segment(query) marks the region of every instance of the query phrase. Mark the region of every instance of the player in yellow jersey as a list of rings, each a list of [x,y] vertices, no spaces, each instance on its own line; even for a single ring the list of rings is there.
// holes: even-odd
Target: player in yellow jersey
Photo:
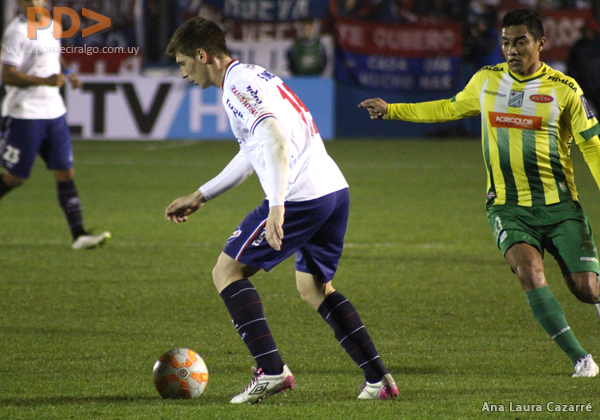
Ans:
[[[502,21],[501,44],[506,63],[484,67],[475,74],[462,92],[450,99],[413,104],[389,104],[378,98],[365,100],[358,105],[367,109],[371,119],[398,120],[418,122],[443,122],[481,114],[483,153],[488,175],[487,190],[487,216],[498,246],[523,287],[528,302],[537,321],[574,363],[574,377],[594,377],[599,370],[591,355],[582,348],[566,321],[563,310],[549,288],[544,274],[543,255],[546,250],[557,260],[570,291],[582,302],[599,305],[600,296],[598,255],[589,224],[578,201],[569,149],[573,141],[579,146],[596,181],[600,187],[600,125],[588,106],[582,91],[575,80],[541,62],[540,55],[546,41],[539,13],[530,9],[516,9],[506,14]]]

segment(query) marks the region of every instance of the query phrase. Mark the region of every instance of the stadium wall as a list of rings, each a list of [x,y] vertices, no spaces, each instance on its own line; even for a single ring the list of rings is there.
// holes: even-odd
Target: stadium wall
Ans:
[[[105,76],[82,76],[83,87],[77,90],[67,89],[65,96],[68,109],[67,120],[74,138],[105,140],[178,140],[231,139],[232,135],[228,118],[221,102],[222,92],[218,89],[209,89],[203,90],[187,81],[177,77]],[[308,77],[283,79],[285,83],[300,97],[310,111],[323,138],[331,139],[336,136],[334,114],[335,84],[332,78]]]

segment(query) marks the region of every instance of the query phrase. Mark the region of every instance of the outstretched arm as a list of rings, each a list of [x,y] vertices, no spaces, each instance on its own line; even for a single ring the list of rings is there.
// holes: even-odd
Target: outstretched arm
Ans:
[[[480,73],[476,73],[464,89],[452,98],[418,103],[388,103],[379,98],[374,98],[363,101],[357,106],[360,108],[367,108],[371,119],[397,120],[426,123],[449,121],[478,115],[481,111],[481,106],[479,98],[481,87],[481,80]]]
[[[369,115],[371,119],[381,119],[388,120],[388,103],[383,100],[379,98],[374,98],[372,99],[368,99],[362,102],[357,106],[360,108],[367,108]]]
[[[223,170],[220,174],[202,186],[200,189],[193,193],[175,200],[167,207],[165,214],[166,219],[176,224],[187,221],[188,216],[200,209],[207,201],[215,198],[238,185],[250,176],[253,172],[253,168],[241,150]]]
[[[207,201],[199,189],[193,193],[179,198],[173,201],[167,208],[165,214],[166,220],[174,223],[175,224],[187,221],[188,216],[200,209]]]

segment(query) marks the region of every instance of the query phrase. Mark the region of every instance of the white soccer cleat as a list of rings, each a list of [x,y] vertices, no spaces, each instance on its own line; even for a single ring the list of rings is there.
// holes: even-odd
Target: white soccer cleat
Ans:
[[[231,399],[230,403],[236,404],[247,403],[258,403],[264,398],[279,392],[284,392],[285,390],[294,388],[295,384],[295,380],[287,365],[284,365],[282,374],[276,375],[265,375],[260,367],[257,371],[253,366],[254,378],[244,391]]]
[[[575,364],[574,369],[575,373],[570,376],[574,377],[594,377],[598,375],[599,371],[599,367],[594,361],[591,355],[589,353],[588,355],[578,360]]]
[[[600,315],[600,303],[596,303],[595,306],[598,311],[599,317]]]
[[[398,388],[394,380],[390,374],[385,374],[381,381],[374,383],[365,382],[364,386],[362,390],[358,396],[358,399],[384,400],[387,399],[397,397],[399,394]]]
[[[81,235],[74,241],[72,245],[72,249],[76,250],[85,249],[91,249],[103,244],[107,240],[111,237],[110,232],[103,232],[102,234],[96,235],[87,234]]]

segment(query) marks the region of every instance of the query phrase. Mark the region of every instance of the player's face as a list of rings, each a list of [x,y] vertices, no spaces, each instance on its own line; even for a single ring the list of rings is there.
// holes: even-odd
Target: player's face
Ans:
[[[198,59],[180,53],[176,53],[176,63],[179,65],[182,78],[187,79],[204,89],[213,85],[210,79],[207,65]]]
[[[546,39],[543,37],[536,41],[525,25],[516,25],[502,28],[501,44],[503,53],[508,64],[509,69],[512,73],[523,76],[535,73],[540,68],[541,64],[539,58],[540,52],[543,48]]]
[[[19,2],[18,2],[23,14],[27,15],[27,8],[30,7],[45,7],[46,5],[46,0],[19,0]]]

